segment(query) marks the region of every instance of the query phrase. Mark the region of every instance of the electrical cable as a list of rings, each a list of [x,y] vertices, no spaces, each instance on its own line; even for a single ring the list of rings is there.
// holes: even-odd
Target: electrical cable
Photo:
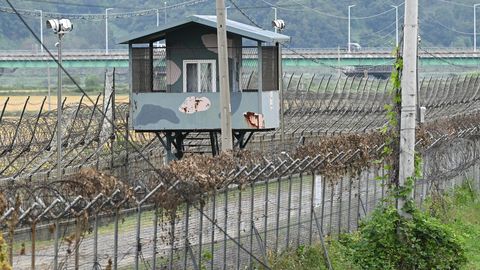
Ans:
[[[180,3],[167,6],[163,6],[158,8],[150,9],[146,9],[137,11],[116,13],[113,12],[108,14],[108,19],[128,18],[142,16],[147,16],[156,15],[158,10],[168,10],[172,9],[181,8],[206,2],[211,0],[191,0]],[[59,18],[78,19],[96,21],[105,20],[107,16],[105,13],[91,14],[83,13],[77,14],[61,13],[55,12],[51,12],[43,11],[43,17],[48,18]],[[36,10],[21,9],[17,9],[17,12],[30,17],[40,17],[40,13]],[[7,7],[0,7],[0,12],[9,13],[14,14],[13,10]]]

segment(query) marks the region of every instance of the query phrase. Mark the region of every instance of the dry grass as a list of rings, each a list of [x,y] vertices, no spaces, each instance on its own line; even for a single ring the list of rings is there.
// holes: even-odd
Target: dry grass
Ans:
[[[0,96],[0,111],[3,110],[5,103],[8,97],[8,102],[5,112],[18,112],[22,111],[24,107],[27,100],[28,96]],[[27,103],[26,110],[32,112],[39,111],[43,100],[46,96],[31,96]],[[66,98],[66,104],[76,104],[80,102],[81,96],[68,95],[63,97]],[[117,95],[116,98],[117,102],[122,102],[120,103],[128,102],[129,96],[125,94]],[[57,105],[57,96],[51,96],[50,101],[50,107],[53,111]],[[48,110],[49,104],[48,97],[44,106],[44,110]],[[91,102],[84,98],[84,104],[91,104]],[[96,101],[96,96],[91,96],[92,100]]]

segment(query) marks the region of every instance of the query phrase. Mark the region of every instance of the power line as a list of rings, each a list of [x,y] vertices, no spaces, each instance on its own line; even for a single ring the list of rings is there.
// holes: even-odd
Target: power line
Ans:
[[[439,21],[433,18],[426,16],[426,18],[424,19],[420,19],[421,22],[427,22],[429,21],[438,25],[447,30],[460,34],[464,35],[468,35],[470,36],[474,34],[473,32],[465,32],[454,29],[447,26],[443,24]]]
[[[469,5],[461,3],[453,2],[454,1],[442,0],[436,0],[438,1],[454,5],[458,6],[467,7],[471,8],[473,5]]]
[[[117,13],[109,13],[108,16],[109,19],[127,18],[142,16],[149,16],[156,15],[157,10],[172,9],[181,8],[206,2],[211,0],[191,0],[180,3],[164,7],[164,6],[157,8],[152,9],[148,9],[137,11]],[[105,20],[107,15],[105,13],[93,14],[73,14],[53,12],[43,12],[43,16],[49,18],[59,18],[78,19],[96,21],[101,20]],[[16,9],[20,14],[31,17],[40,17],[38,11],[25,9]],[[15,13],[11,8],[5,7],[0,7],[0,12],[9,13],[14,14]]]

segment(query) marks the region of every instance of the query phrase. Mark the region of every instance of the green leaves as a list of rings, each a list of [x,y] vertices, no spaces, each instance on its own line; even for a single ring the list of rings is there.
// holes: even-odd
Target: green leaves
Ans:
[[[459,241],[451,229],[436,219],[422,212],[416,210],[412,211],[412,219],[406,219],[400,216],[393,205],[378,208],[368,220],[361,224],[360,230],[352,236],[344,236],[341,243],[351,250],[350,255],[356,264],[365,269],[375,270],[380,269],[424,270],[431,269],[458,269],[466,263],[464,251]]]

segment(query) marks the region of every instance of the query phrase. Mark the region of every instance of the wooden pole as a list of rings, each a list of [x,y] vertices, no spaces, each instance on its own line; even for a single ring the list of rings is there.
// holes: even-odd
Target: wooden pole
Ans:
[[[401,115],[400,138],[399,178],[399,186],[404,187],[409,177],[414,177],[415,132],[416,120],[417,68],[418,34],[418,0],[406,0],[405,5],[404,47],[403,51],[404,63],[402,78],[402,96]],[[405,215],[403,208],[406,201],[402,198],[398,198],[397,208],[400,214]],[[409,193],[408,198],[414,195]]]
[[[226,152],[232,150],[233,146],[231,122],[230,90],[229,88],[228,59],[227,42],[225,4],[224,0],[216,0],[217,29],[218,57],[219,70],[220,90],[221,128],[221,132],[222,152]]]

